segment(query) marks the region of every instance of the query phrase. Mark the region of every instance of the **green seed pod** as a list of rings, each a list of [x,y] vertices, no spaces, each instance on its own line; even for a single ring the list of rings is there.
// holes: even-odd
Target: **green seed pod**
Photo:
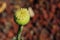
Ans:
[[[16,17],[15,21],[20,25],[25,25],[29,22],[30,18],[29,11],[28,12],[27,8],[20,8],[22,9],[18,9],[15,14],[15,19]]]

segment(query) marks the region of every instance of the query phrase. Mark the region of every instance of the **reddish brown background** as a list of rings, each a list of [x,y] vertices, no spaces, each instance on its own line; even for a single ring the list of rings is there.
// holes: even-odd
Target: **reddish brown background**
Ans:
[[[60,40],[60,0],[30,0],[26,1],[26,0],[25,1],[23,0],[24,2],[20,4],[19,4],[19,0],[12,1],[10,0],[5,0],[5,1],[7,4],[6,10],[2,13],[0,13],[0,40],[11,40],[13,37],[17,35],[18,27],[20,25],[16,24],[16,22],[14,20],[14,10],[15,10],[14,6],[15,4],[18,5],[16,4],[20,5],[22,7],[28,7],[26,8],[31,7],[32,7],[32,8],[34,12],[35,16],[31,18],[30,22],[26,25],[25,25],[23,30],[22,35],[24,38],[24,40]]]

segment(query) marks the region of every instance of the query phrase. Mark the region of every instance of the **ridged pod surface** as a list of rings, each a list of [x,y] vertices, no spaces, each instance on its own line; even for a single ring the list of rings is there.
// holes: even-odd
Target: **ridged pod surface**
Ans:
[[[18,9],[15,14],[15,18],[16,22],[20,25],[24,25],[28,23],[30,19],[29,10],[28,12],[27,8],[20,8],[22,9]]]

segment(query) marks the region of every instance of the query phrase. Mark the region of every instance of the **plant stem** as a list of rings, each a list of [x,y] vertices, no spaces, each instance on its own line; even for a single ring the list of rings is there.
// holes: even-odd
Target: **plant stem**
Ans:
[[[19,28],[17,36],[17,39],[15,40],[21,40],[21,35],[23,28],[23,26],[19,27]]]

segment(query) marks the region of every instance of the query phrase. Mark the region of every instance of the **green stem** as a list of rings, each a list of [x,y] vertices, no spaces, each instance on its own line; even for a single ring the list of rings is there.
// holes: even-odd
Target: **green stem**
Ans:
[[[19,28],[17,36],[17,40],[21,40],[21,35],[23,28],[23,26],[19,27]]]

